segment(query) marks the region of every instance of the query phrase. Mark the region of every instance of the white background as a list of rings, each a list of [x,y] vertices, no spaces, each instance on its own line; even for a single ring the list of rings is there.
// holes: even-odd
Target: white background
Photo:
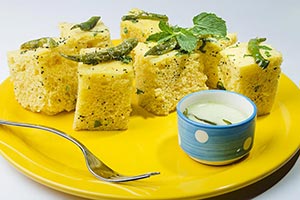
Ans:
[[[100,15],[105,24],[110,28],[112,38],[115,39],[119,38],[119,25],[121,16],[134,7],[143,9],[147,11],[166,14],[169,16],[171,24],[176,24],[184,27],[191,26],[192,22],[192,17],[204,11],[209,12],[213,12],[220,16],[227,21],[228,32],[237,32],[240,41],[247,41],[251,38],[257,37],[266,37],[268,43],[283,53],[284,61],[282,65],[282,70],[298,87],[300,82],[299,52],[300,22],[300,1],[296,0],[273,1],[269,0],[251,0],[246,1],[232,0],[181,0],[183,1],[161,0],[117,1],[89,0],[81,1],[77,0],[67,1],[58,0],[40,1],[28,0],[24,1],[10,0],[11,1],[0,1],[0,82],[6,79],[9,75],[6,58],[6,51],[18,49],[21,43],[29,40],[47,36],[58,36],[58,23],[63,21],[72,22],[80,22],[84,21],[93,15]],[[0,199],[20,199],[27,200],[41,199],[45,200],[68,199],[80,199],[75,197],[55,191],[37,183],[26,177],[14,168],[0,155]],[[290,172],[278,183],[270,189],[255,198],[257,200],[271,199],[273,200],[286,199],[290,200],[299,199],[300,195],[300,161],[298,161]]]

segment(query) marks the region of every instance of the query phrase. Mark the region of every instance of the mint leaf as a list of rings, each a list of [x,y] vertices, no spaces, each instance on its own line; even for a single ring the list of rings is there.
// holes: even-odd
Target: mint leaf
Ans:
[[[159,27],[161,31],[171,34],[173,34],[173,32],[174,32],[172,27],[171,26],[170,27],[168,23],[164,21],[160,21],[159,23]]]
[[[212,13],[207,13],[203,12],[205,13],[201,13],[193,18],[194,27],[192,28],[192,32],[197,35],[212,35],[217,36],[226,37],[227,33],[227,29],[225,21],[221,18]]]
[[[157,42],[164,39],[165,38],[169,36],[170,36],[170,34],[166,32],[160,32],[153,34],[148,37],[147,40],[148,41]]]
[[[198,40],[198,37],[194,36],[191,32],[186,30],[187,29],[182,29],[176,36],[177,41],[182,50],[187,51],[185,52],[190,52],[194,50],[196,48]]]
[[[160,28],[162,32],[155,33],[151,35],[147,38],[147,41],[159,42],[160,43],[164,42],[172,38],[173,36],[174,38],[174,34],[173,27],[169,26],[166,22],[162,21],[160,21],[159,25],[159,29]]]

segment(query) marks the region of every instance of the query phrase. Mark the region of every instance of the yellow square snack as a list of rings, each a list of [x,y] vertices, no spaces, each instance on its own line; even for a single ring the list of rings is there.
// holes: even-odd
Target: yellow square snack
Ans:
[[[218,40],[214,38],[210,38],[206,39],[206,41],[200,49],[199,53],[201,54],[202,58],[205,68],[204,67],[204,72],[207,76],[208,79],[206,83],[208,87],[212,89],[217,88],[217,84],[219,80],[218,74],[219,72],[218,65],[222,56],[220,55],[220,51],[229,46],[237,42],[237,34],[233,33],[229,33],[226,38],[223,38]]]
[[[69,61],[61,57],[59,53],[61,51],[62,45],[55,48],[39,48],[32,50],[19,50],[8,52],[7,56],[8,58],[8,63],[10,71],[10,78],[14,85],[14,91],[17,101],[25,108],[34,112],[42,112],[49,115],[53,115],[65,110],[70,111],[74,109],[75,107],[77,92],[77,78],[73,78],[77,76],[77,64],[71,61]]]
[[[133,90],[133,81],[134,77],[132,65],[123,63],[120,61],[111,61],[98,64],[93,66],[80,63],[78,65],[78,96],[73,127],[76,130],[123,130],[128,128],[129,118],[132,109],[131,106],[131,102]]]
[[[135,20],[122,20],[120,24],[120,30],[121,38],[122,40],[130,38],[137,38],[139,42],[145,42],[149,35],[159,32],[160,32],[160,29],[158,25],[159,24],[159,20],[151,19],[139,19]],[[139,9],[133,9],[127,14],[130,15],[137,15],[143,11]]]
[[[150,112],[157,115],[167,115],[176,109],[176,105],[181,98],[187,94],[204,89],[208,89],[205,83],[207,79],[203,72],[204,68],[200,58],[201,57],[199,53],[185,54],[181,54],[177,51],[173,51],[159,56],[143,56],[149,48],[146,43],[139,43],[137,47],[134,49],[135,59],[134,66],[136,77],[136,86],[138,95],[138,104]]]
[[[253,100],[257,107],[258,111],[258,115],[268,114],[271,110],[276,94],[279,79],[281,71],[282,56],[280,52],[276,51],[272,46],[268,46],[272,50],[261,49],[260,51],[263,57],[270,61],[269,65],[264,69],[256,64],[254,58],[249,55],[248,47],[248,43],[241,43],[229,47],[220,52],[223,58],[219,65],[220,69],[220,80],[226,89],[237,92],[243,94]]]
[[[110,36],[110,32],[108,28],[105,26],[103,22],[99,20],[95,26],[91,30],[87,31],[83,31],[79,28],[70,29],[76,24],[64,22],[59,24],[60,34],[60,35],[65,41],[66,46],[68,49],[68,53],[79,53],[81,48],[102,47],[100,48],[111,46],[112,44]]]

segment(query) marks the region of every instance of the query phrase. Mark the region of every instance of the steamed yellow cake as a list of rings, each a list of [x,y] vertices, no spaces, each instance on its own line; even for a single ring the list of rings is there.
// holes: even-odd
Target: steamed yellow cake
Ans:
[[[220,81],[226,89],[237,92],[243,94],[253,100],[257,107],[258,111],[258,115],[262,115],[270,113],[271,109],[273,105],[276,94],[279,79],[281,71],[282,56],[280,52],[268,45],[262,44],[268,48],[261,48],[260,51],[263,57],[270,61],[269,65],[264,69],[257,64],[256,63],[254,58],[250,54],[248,50],[248,43],[239,43],[229,47],[221,51],[222,59],[219,66],[220,70],[219,77],[220,77]]]
[[[145,42],[149,35],[159,32],[160,32],[159,26],[158,25],[160,20],[168,20],[167,16],[158,14],[150,13],[148,13],[139,9],[133,9],[129,11],[128,15],[123,16],[120,26],[121,38],[122,40],[130,38],[136,38],[141,42]],[[160,18],[152,17],[152,15],[158,16],[162,18]],[[151,15],[150,17],[148,16]]]
[[[213,38],[206,38],[199,49],[199,54],[200,52],[205,67],[204,68],[204,73],[206,74],[208,79],[206,83],[209,88],[213,89],[217,88],[217,84],[219,79],[218,75],[219,73],[218,65],[221,58],[220,51],[229,46],[237,42],[237,34],[235,33],[229,33],[226,38],[217,39]]]
[[[99,20],[94,27],[90,30],[82,30],[79,28],[75,28],[73,27],[77,24],[73,23],[65,22],[59,24],[60,34],[60,35],[65,41],[66,48],[68,49],[69,53],[79,53],[81,48],[102,47],[107,47],[112,45],[111,39],[110,36],[110,32],[107,26],[100,20]]]
[[[77,76],[77,64],[62,58],[59,53],[63,49],[62,45],[54,48],[42,47],[30,50],[17,50],[8,52],[7,56],[8,58],[8,64],[10,71],[10,78],[13,83],[15,96],[18,102],[25,108],[34,112],[42,112],[49,115],[53,115],[65,110],[70,111],[74,109],[75,107],[77,92],[77,78],[73,78]]]
[[[96,65],[89,65],[81,63],[78,64],[78,76],[79,82],[78,91],[78,95],[73,126],[74,130],[123,130],[128,128],[129,118],[132,109],[131,106],[131,102],[133,91],[133,81],[134,77],[132,64],[126,64],[119,61],[110,61],[108,62],[100,63]]]
[[[204,67],[199,53],[181,54],[175,50],[165,54],[157,56],[147,55],[149,56],[143,56],[149,49],[151,44],[139,43],[137,47],[134,49],[135,59],[134,57],[135,80],[136,83],[138,104],[150,112],[157,115],[167,115],[176,109],[176,105],[181,98],[187,94],[204,89],[208,89],[205,83],[207,79],[206,75],[203,73]]]

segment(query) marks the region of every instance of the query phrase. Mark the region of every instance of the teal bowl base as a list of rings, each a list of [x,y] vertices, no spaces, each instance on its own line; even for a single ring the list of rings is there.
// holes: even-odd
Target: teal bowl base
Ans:
[[[236,158],[230,160],[220,161],[211,161],[203,160],[190,156],[189,157],[198,162],[206,165],[220,166],[225,165],[231,164],[240,161],[238,160],[242,160],[245,157],[249,155],[249,151],[248,153]]]

